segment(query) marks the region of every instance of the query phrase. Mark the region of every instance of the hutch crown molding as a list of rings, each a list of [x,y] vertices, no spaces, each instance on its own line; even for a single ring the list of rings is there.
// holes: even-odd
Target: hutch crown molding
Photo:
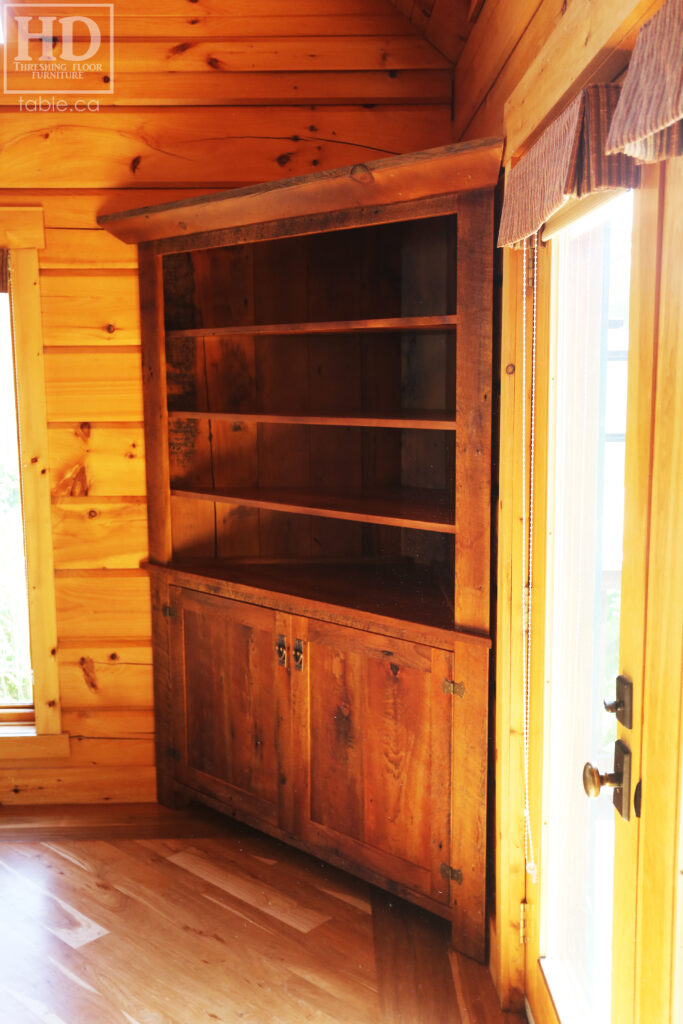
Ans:
[[[196,798],[408,898],[452,921],[454,946],[479,959],[484,957],[490,612],[493,200],[503,150],[500,140],[483,140],[99,218],[113,235],[139,245],[159,799],[166,805]]]

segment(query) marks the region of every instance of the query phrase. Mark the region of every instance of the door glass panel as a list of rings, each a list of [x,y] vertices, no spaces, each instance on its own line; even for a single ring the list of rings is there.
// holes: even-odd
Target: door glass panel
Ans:
[[[616,720],[603,710],[603,700],[613,700],[618,659],[624,495],[624,465],[630,259],[632,203],[627,193],[569,227],[553,241],[556,316],[549,442],[550,487],[549,491],[547,665],[550,697],[546,731],[544,887],[544,968],[562,1024],[608,1024],[610,1017],[612,909],[615,810],[608,789],[596,799],[588,799],[582,787],[582,766],[589,760],[603,772],[612,770]]]

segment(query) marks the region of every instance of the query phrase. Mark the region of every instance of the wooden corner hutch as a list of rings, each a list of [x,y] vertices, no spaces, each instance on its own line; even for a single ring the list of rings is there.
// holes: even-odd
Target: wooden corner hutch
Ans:
[[[456,948],[482,960],[485,948],[485,883],[490,584],[493,235],[493,192],[500,166],[501,144],[490,139],[101,218],[108,231],[139,246],[159,800],[167,805],[195,797],[450,919]]]

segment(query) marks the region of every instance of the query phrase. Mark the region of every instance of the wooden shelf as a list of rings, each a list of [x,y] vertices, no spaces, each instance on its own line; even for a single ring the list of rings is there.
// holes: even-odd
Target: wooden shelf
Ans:
[[[365,493],[330,493],[279,488],[189,489],[173,487],[171,491],[172,496],[266,509],[300,515],[308,515],[451,534],[455,533],[453,499],[446,493],[435,489],[397,488]]]
[[[341,334],[388,332],[430,331],[441,332],[456,327],[460,318],[456,315],[438,315],[434,316],[409,317],[293,323],[197,328],[167,331],[166,338],[175,339],[197,337],[223,337],[253,335],[276,336],[282,335]]]
[[[297,415],[264,413],[188,411],[171,410],[169,414],[169,420],[185,420],[190,419],[245,423],[287,424],[407,429],[456,431],[455,412],[426,410],[402,410],[393,415],[386,413],[371,415],[366,414],[348,415]]]
[[[329,607],[331,622],[340,619],[333,609],[347,609],[351,612],[381,616],[398,622],[417,623],[430,629],[451,631],[451,644],[454,621],[452,598],[442,584],[437,574],[430,567],[420,566],[407,559],[357,562],[303,561],[218,562],[201,559],[179,559],[163,569],[167,572],[190,573],[214,580],[257,589],[260,601],[263,594],[286,595]]]

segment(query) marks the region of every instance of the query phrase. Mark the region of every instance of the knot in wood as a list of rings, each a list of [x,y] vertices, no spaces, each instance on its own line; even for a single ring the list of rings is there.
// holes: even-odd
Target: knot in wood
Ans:
[[[368,167],[364,164],[353,165],[349,173],[351,178],[355,181],[360,183],[367,184],[374,182],[374,176]]]

